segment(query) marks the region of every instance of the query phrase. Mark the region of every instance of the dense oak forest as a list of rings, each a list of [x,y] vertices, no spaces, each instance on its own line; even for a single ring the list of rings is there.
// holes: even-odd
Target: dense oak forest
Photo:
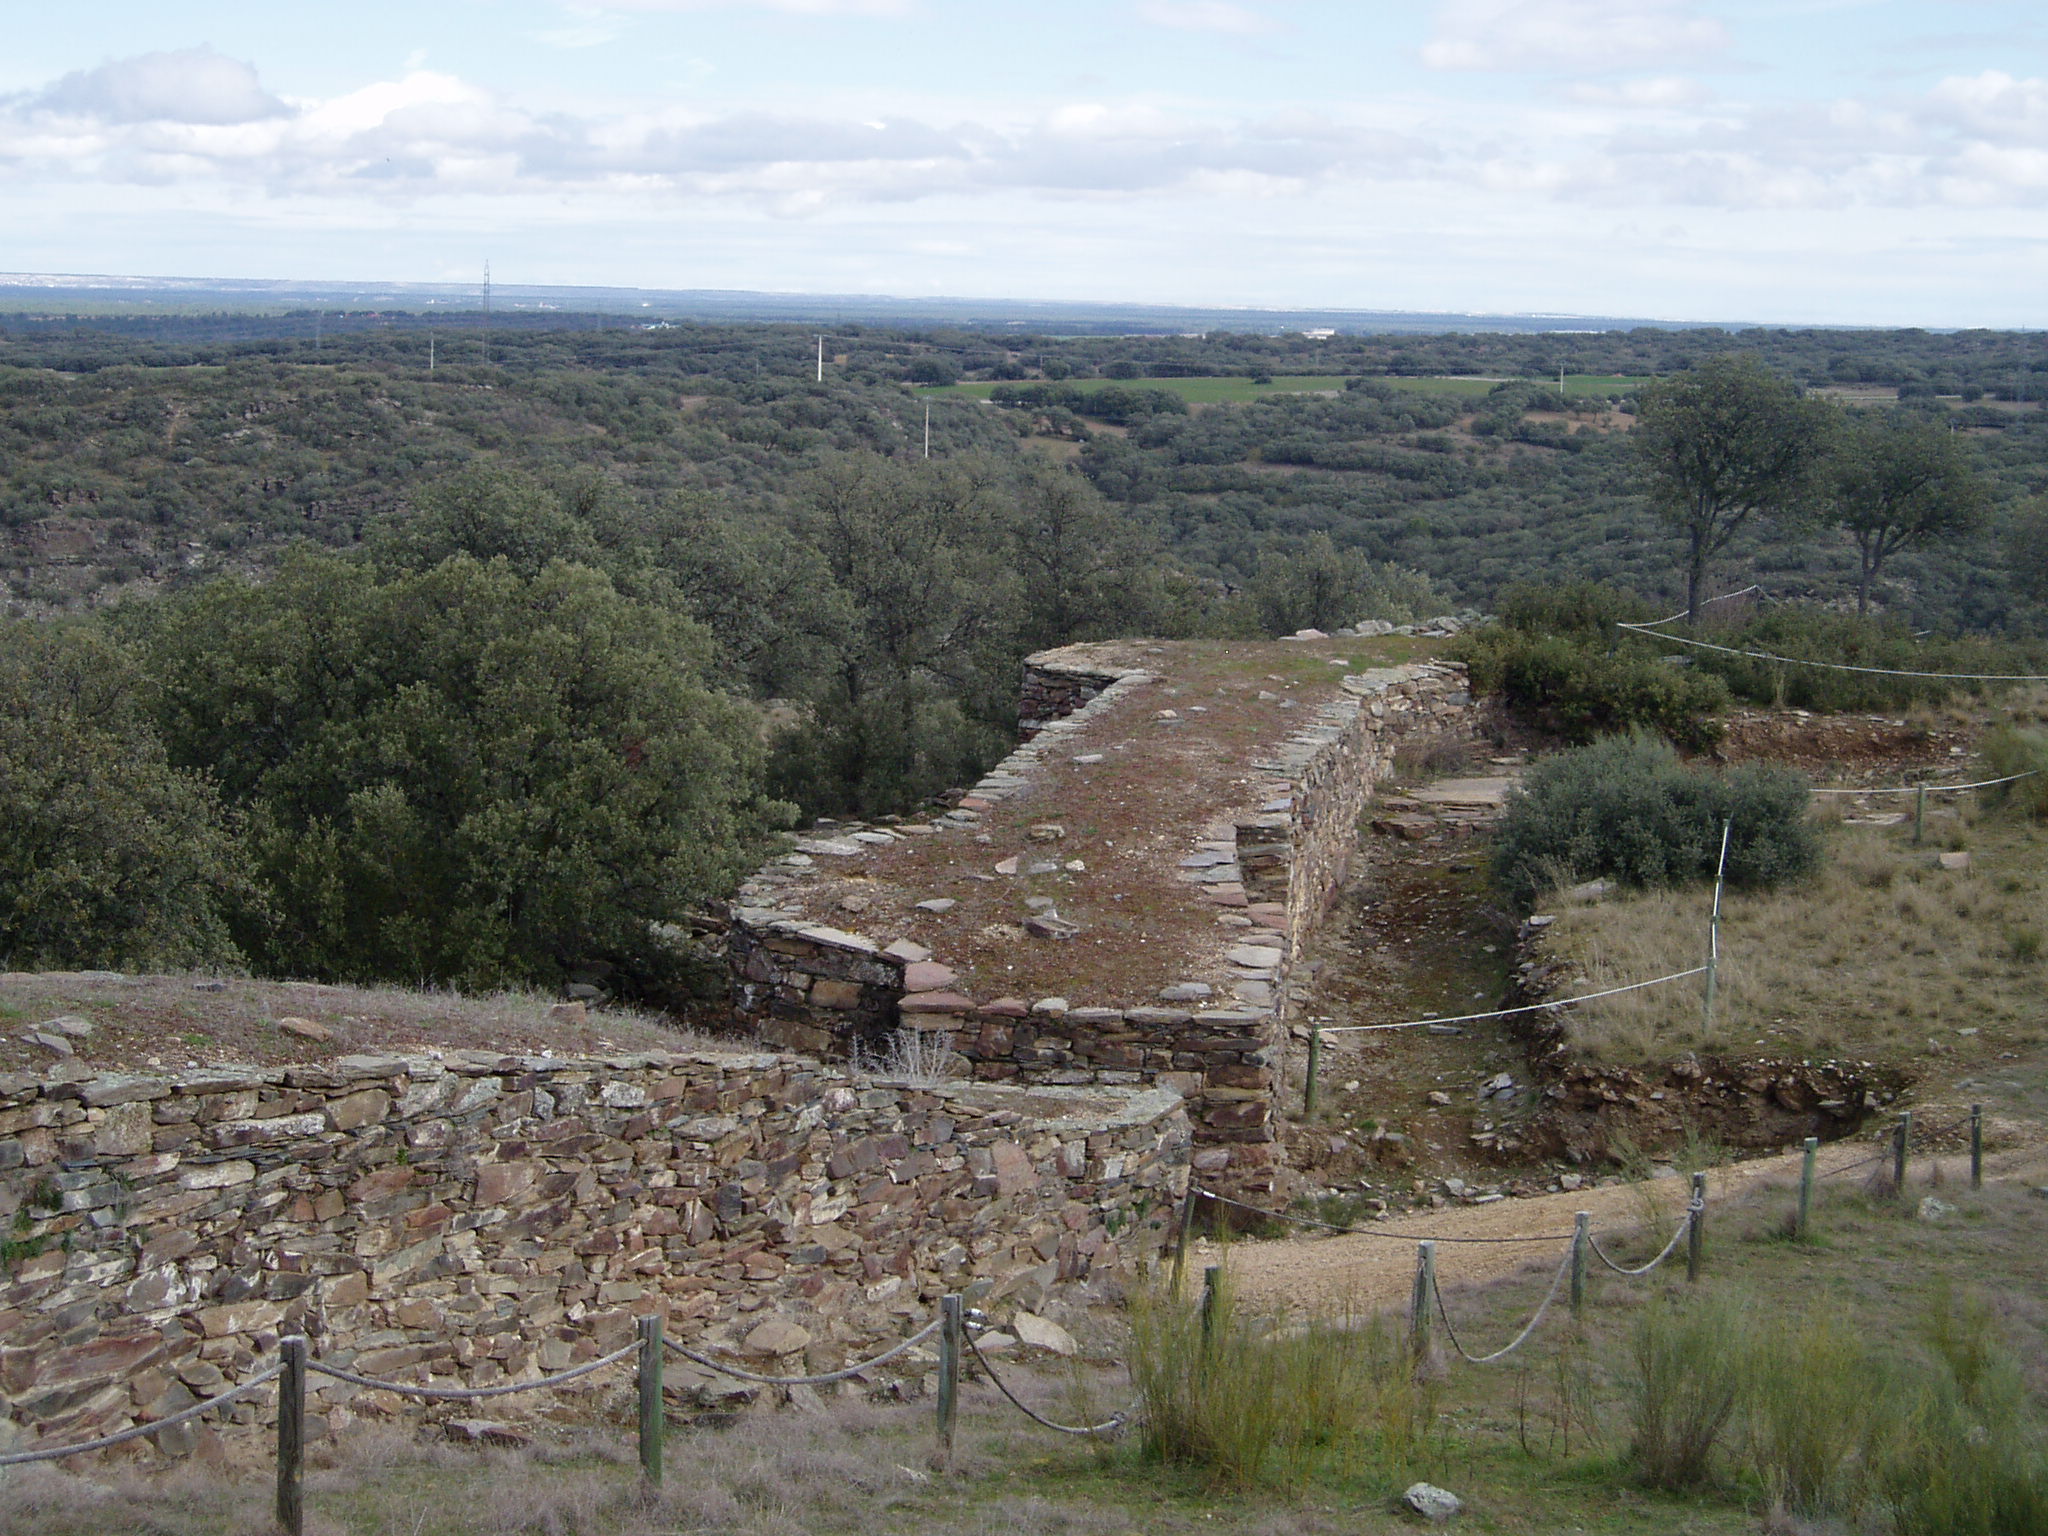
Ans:
[[[970,777],[1007,742],[1018,658],[1035,647],[1118,633],[1245,636],[1499,606],[1508,590],[1602,581],[1668,613],[1685,590],[1687,542],[1646,447],[1669,429],[1686,381],[1731,369],[1811,420],[1799,481],[1750,508],[1695,574],[1716,592],[1761,582],[1782,645],[2026,646],[2041,633],[2048,578],[2048,338],[2018,334],[1648,331],[1592,335],[1032,337],[852,329],[826,339],[790,327],[450,321],[294,316],[99,324],[11,319],[0,325],[0,549],[9,619],[0,633],[1,962],[242,963],[278,973],[492,982],[594,975],[657,996],[679,966],[677,918],[723,891],[776,828],[801,815],[904,810]],[[1236,403],[1190,406],[1173,379],[1326,378]],[[1643,679],[1680,740],[1699,702],[1645,658]],[[1499,677],[1528,677],[1539,656],[1513,637],[1474,657]],[[991,401],[919,391],[965,379],[994,384]]]

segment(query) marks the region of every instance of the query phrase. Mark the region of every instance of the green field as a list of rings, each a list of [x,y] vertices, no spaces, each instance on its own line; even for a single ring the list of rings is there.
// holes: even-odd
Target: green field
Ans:
[[[1124,380],[1096,379],[1066,381],[1078,389],[1091,390],[1112,386],[1168,390],[1180,395],[1191,404],[1241,403],[1276,394],[1343,391],[1343,375],[1281,375],[1264,385],[1242,376],[1220,376]],[[1399,389],[1477,397],[1487,395],[1503,381],[1498,378],[1385,376],[1376,380]],[[1632,392],[1650,381],[1646,376],[1565,376],[1566,397],[1576,399]],[[986,400],[998,385],[990,382],[974,382],[924,389],[919,392],[929,397]]]

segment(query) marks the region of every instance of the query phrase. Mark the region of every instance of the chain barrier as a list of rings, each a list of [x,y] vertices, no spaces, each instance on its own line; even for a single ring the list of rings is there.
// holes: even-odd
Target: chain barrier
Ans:
[[[639,1346],[637,1342],[561,1373],[531,1381],[478,1388],[435,1387],[402,1383],[378,1379],[310,1358],[305,1362],[308,1371],[360,1386],[425,1399],[459,1401],[479,1400],[557,1386],[581,1378],[637,1352]]]
[[[831,1372],[799,1376],[777,1376],[755,1373],[717,1360],[690,1349],[674,1340],[663,1340],[669,1350],[702,1367],[746,1381],[777,1386],[816,1386],[843,1381],[890,1361],[938,1331],[943,1326],[943,1319],[934,1319],[917,1332],[872,1359]]]
[[[994,1370],[975,1337],[975,1328],[971,1326],[963,1330],[967,1347],[990,1380],[1013,1407],[1042,1427],[1067,1435],[1095,1437],[1121,1432],[1137,1413],[1141,1405],[1137,1402],[1113,1415],[1102,1423],[1090,1426],[1072,1426],[1060,1424],[1041,1415],[1023,1403]]]
[[[273,1364],[254,1377],[213,1397],[161,1419],[137,1425],[101,1438],[71,1445],[0,1455],[0,1467],[45,1461],[102,1450],[174,1427],[248,1394],[274,1381],[283,1372],[282,1364]]]
[[[1460,1340],[1447,1312],[1440,1286],[1432,1269],[1429,1273],[1429,1284],[1435,1300],[1437,1313],[1443,1322],[1446,1334],[1459,1355],[1471,1364],[1491,1363],[1503,1358],[1518,1348],[1535,1332],[1555,1300],[1573,1263],[1573,1248],[1568,1246],[1546,1295],[1529,1321],[1507,1345],[1489,1354],[1475,1356],[1468,1351]]]
[[[1439,1237],[1381,1230],[1376,1228],[1343,1226],[1292,1212],[1266,1210],[1203,1188],[1195,1188],[1193,1192],[1201,1197],[1272,1219],[1321,1228],[1334,1233],[1413,1242],[1430,1241],[1444,1243],[1495,1245],[1547,1243],[1570,1240],[1570,1234],[1546,1235],[1523,1237]]]
[[[1671,1238],[1657,1256],[1644,1265],[1634,1268],[1622,1266],[1602,1251],[1592,1233],[1587,1234],[1588,1247],[1595,1257],[1610,1270],[1620,1275],[1633,1277],[1649,1273],[1670,1257],[1690,1230],[1693,1223],[1704,1207],[1704,1201],[1696,1199],[1689,1203]]]

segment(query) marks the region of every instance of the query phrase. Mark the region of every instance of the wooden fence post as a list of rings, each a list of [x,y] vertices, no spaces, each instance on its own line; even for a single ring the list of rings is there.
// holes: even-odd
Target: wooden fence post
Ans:
[[[1179,1226],[1176,1236],[1171,1278],[1172,1294],[1177,1301],[1181,1294],[1194,1213],[1198,1196],[1191,1174],[1189,1184],[1181,1208]]]
[[[1687,1280],[1694,1283],[1699,1277],[1703,1259],[1704,1206],[1706,1183],[1706,1173],[1698,1171],[1692,1175],[1691,1201],[1688,1211]]]
[[[1435,1292],[1435,1242],[1422,1240],[1417,1246],[1417,1262],[1411,1297],[1410,1316],[1411,1349],[1415,1365],[1420,1366],[1426,1362],[1430,1348],[1430,1306]]]
[[[1203,1294],[1200,1310],[1200,1321],[1202,1344],[1205,1356],[1213,1346],[1220,1300],[1219,1295],[1222,1273],[1222,1266],[1209,1266],[1204,1269]]]
[[[1304,1119],[1312,1119],[1316,1113],[1318,1101],[1318,1084],[1320,1069],[1321,1041],[1321,1030],[1319,1022],[1311,1022],[1303,1106]]]
[[[663,1385],[664,1359],[663,1319],[659,1313],[639,1317],[638,1406],[639,1455],[645,1486],[658,1491],[663,1481],[664,1448],[666,1419]]]
[[[1590,1241],[1590,1212],[1576,1212],[1571,1261],[1570,1297],[1571,1313],[1575,1321],[1581,1318],[1584,1304],[1587,1267],[1587,1248]]]
[[[1972,1189],[1981,1189],[1983,1181],[1983,1105],[1974,1103],[1971,1108],[1970,1142],[1971,1184]]]
[[[1815,1136],[1804,1139],[1801,1176],[1799,1189],[1795,1236],[1803,1242],[1808,1236],[1819,1139]]]
[[[303,1467],[307,1342],[303,1335],[293,1334],[279,1340],[282,1370],[279,1380],[277,1434],[276,1517],[283,1536],[303,1536]]]
[[[938,1456],[943,1470],[951,1471],[953,1462],[960,1368],[964,1336],[963,1303],[960,1294],[950,1293],[941,1298],[942,1325],[940,1331],[940,1352],[936,1431]]]
[[[1911,1111],[1904,1111],[1895,1127],[1893,1141],[1893,1167],[1895,1191],[1899,1198],[1905,1198],[1912,1116]]]

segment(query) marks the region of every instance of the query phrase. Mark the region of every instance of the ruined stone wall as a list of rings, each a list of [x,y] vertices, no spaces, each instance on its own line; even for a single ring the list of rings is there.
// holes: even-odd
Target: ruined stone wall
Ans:
[[[1035,1305],[1058,1283],[1117,1277],[1159,1244],[1184,1181],[1189,1127],[1177,1099],[1160,1089],[1051,1093],[968,1083],[927,1088],[851,1079],[845,1071],[779,1055],[646,1055],[599,1061],[449,1053],[444,1057],[357,1057],[294,1069],[0,1078],[0,1215],[10,1222],[0,1309],[0,1439],[77,1438],[170,1413],[257,1371],[285,1331],[308,1333],[319,1356],[373,1375],[478,1387],[551,1373],[625,1343],[638,1313],[665,1312],[669,1335],[829,1369],[902,1332],[947,1290]],[[399,1408],[388,1395],[316,1378],[316,1428]],[[172,1450],[211,1430],[166,1431]],[[232,1409],[247,1424],[265,1411],[251,1400]]]
[[[1240,927],[1220,929],[1222,953],[1188,958],[1209,971],[1213,983],[1168,988],[1156,1001],[1176,1006],[1094,1007],[1080,991],[1037,999],[970,997],[955,989],[956,973],[915,943],[888,944],[822,924],[786,907],[742,906],[732,912],[729,946],[736,1008],[771,1045],[831,1056],[881,1050],[901,1026],[946,1039],[979,1079],[1050,1085],[1162,1085],[1184,1095],[1196,1135],[1195,1168],[1233,1191],[1268,1194],[1277,1187],[1288,972],[1344,879],[1363,811],[1404,746],[1470,731],[1473,708],[1462,667],[1421,663],[1350,674],[1306,724],[1253,764],[1265,796],[1223,820],[1235,841],[1199,841],[1180,862],[1189,898],[1244,912]],[[1074,663],[1071,652],[1052,652],[1026,662],[1022,717],[1038,734],[972,788],[946,820],[965,833],[991,806],[1026,789],[1048,753],[1072,751],[1097,713],[1154,676],[1135,667],[1112,672]],[[787,889],[790,877],[770,870],[757,877],[756,898]],[[833,828],[832,838],[895,840],[890,833]],[[829,859],[835,843],[814,839],[797,846]]]

